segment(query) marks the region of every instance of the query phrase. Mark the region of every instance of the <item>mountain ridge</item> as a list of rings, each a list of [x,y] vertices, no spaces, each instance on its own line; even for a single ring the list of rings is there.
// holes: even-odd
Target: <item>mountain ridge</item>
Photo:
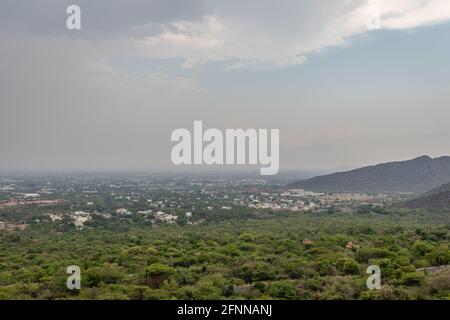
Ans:
[[[416,198],[409,200],[399,204],[398,207],[408,208],[413,209],[423,208],[432,209],[450,209],[450,183],[447,183],[429,191],[421,195]]]
[[[398,193],[423,193],[446,183],[450,182],[450,156],[443,156],[432,158],[426,154],[409,160],[388,162],[378,164],[364,167],[348,171],[334,173],[295,182],[290,186],[313,191],[330,192],[357,192]]]

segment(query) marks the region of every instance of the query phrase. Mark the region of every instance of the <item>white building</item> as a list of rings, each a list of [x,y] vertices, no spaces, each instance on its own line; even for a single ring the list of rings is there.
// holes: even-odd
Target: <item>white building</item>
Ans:
[[[133,213],[124,208],[120,208],[116,210],[116,214],[121,215],[130,215]]]

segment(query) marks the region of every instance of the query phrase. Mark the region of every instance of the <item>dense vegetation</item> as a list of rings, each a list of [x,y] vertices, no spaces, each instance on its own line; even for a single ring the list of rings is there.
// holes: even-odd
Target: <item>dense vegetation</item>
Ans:
[[[113,225],[100,225],[80,231],[72,229],[62,230],[59,223],[33,224],[23,232],[0,231],[0,299],[271,299],[450,299],[450,270],[430,274],[416,271],[417,268],[450,264],[450,215],[417,211],[375,212],[363,209],[359,214],[320,213],[310,214],[300,213],[247,218],[236,218],[196,225],[164,225],[151,227],[144,224],[115,221]],[[366,267],[373,264],[379,265],[382,273],[382,289],[369,291],[366,286]],[[82,288],[78,291],[66,289],[66,268],[70,265],[79,265],[81,269]],[[353,242],[353,248],[345,248],[349,242]]]

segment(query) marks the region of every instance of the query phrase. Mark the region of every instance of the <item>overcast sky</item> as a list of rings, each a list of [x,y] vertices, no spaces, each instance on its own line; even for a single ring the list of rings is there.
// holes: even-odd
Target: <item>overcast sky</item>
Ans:
[[[178,127],[192,130],[193,120],[202,120],[206,128],[280,128],[280,169],[330,169],[342,166],[355,166],[411,158],[425,153],[433,156],[450,155],[450,0],[344,0],[328,1],[306,0],[279,1],[197,0],[95,0],[62,1],[58,0],[1,0],[0,8],[0,170],[137,170],[170,169],[171,132]],[[74,3],[81,7],[81,30],[67,30],[66,25],[66,7]],[[378,8],[381,14],[381,30],[370,30],[367,25],[373,8]]]

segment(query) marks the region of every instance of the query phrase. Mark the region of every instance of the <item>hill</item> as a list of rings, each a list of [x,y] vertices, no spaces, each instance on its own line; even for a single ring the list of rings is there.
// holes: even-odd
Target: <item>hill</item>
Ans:
[[[422,193],[444,184],[450,182],[450,156],[445,156],[437,158],[432,158],[428,156],[423,156],[409,160],[384,163],[343,172],[339,172],[327,175],[320,176],[305,180],[298,181],[292,184],[291,187],[300,188],[313,191],[334,192],[371,192],[386,193],[405,192]]]
[[[445,209],[450,209],[450,183],[448,183],[432,190],[414,199],[405,202],[400,204],[399,207],[412,208],[412,209],[419,208]]]

